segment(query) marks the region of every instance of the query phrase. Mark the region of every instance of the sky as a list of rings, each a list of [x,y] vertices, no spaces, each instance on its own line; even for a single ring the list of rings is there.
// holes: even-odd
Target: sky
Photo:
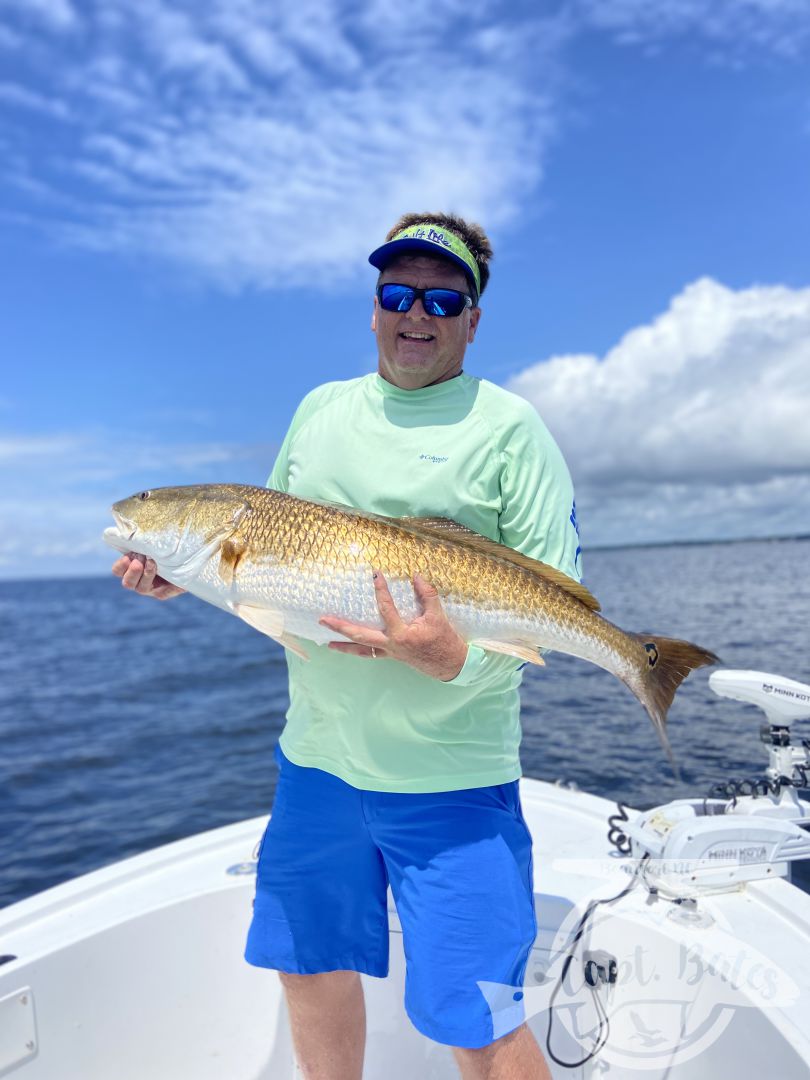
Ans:
[[[402,211],[441,209],[462,213],[484,225],[496,250],[479,332],[465,367],[534,403],[562,448],[574,478],[583,546],[807,534],[810,524],[810,0],[564,0],[527,2],[298,0],[293,5],[240,0],[0,0],[0,361],[0,578],[108,573],[113,554],[99,541],[113,501],[149,486],[226,481],[264,484],[294,408],[313,385],[375,371],[376,348],[369,324],[375,275],[366,258]]]

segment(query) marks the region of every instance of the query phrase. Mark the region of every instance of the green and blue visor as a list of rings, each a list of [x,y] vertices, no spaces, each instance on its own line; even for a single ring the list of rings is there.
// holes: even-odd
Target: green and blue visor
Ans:
[[[410,226],[396,234],[391,240],[374,250],[369,257],[369,262],[379,270],[383,270],[396,256],[412,253],[424,253],[444,258],[457,265],[465,274],[474,290],[473,300],[476,305],[480,294],[480,271],[474,256],[460,238],[440,225],[428,222]]]

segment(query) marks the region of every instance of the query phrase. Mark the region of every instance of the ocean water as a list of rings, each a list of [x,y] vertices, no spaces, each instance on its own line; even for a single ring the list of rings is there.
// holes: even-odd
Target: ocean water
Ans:
[[[271,750],[283,726],[287,698],[286,669],[281,648],[236,619],[190,596],[162,604],[125,592],[114,577],[0,584],[0,906],[111,862],[172,840],[269,811],[277,777]],[[528,776],[576,783],[581,788],[640,807],[705,792],[717,780],[761,774],[766,758],[758,737],[761,712],[716,697],[708,688],[708,670],[696,671],[679,691],[670,714],[669,733],[683,776],[675,781],[644,710],[615,678],[588,664],[552,653],[545,668],[526,669],[523,690],[523,769]],[[606,616],[625,628],[689,638],[719,653],[724,666],[759,669],[810,683],[810,539],[586,551],[586,583],[599,598]],[[810,719],[794,727],[795,735],[810,736]]]

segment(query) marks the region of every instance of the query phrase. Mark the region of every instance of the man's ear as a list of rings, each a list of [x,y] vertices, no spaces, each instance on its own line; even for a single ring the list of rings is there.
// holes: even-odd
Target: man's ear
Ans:
[[[370,327],[372,331],[376,333],[377,325],[378,297],[377,299],[376,294],[373,301],[373,308]]]
[[[468,330],[467,343],[472,343],[474,340],[480,318],[482,313],[480,308],[476,307],[470,311],[470,320]]]

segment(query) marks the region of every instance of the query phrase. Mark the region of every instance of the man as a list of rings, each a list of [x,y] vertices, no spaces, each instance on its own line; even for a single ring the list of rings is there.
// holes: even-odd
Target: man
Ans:
[[[450,625],[433,584],[417,577],[413,584],[423,614],[408,623],[400,617],[382,574],[374,574],[383,630],[353,624],[334,611],[321,620],[341,638],[311,651],[309,664],[289,652],[290,707],[277,752],[280,778],[271,820],[260,849],[254,912],[245,955],[250,963],[279,970],[286,994],[298,1061],[306,1080],[360,1080],[365,1039],[365,1011],[359,973],[380,977],[388,973],[387,887],[391,887],[402,926],[407,968],[405,1006],[412,1023],[429,1038],[452,1046],[464,1080],[541,1080],[551,1075],[523,1017],[520,988],[535,932],[530,841],[518,800],[520,660],[468,646]],[[463,371],[464,356],[478,329],[491,249],[483,230],[455,216],[427,214],[402,217],[369,260],[380,271],[371,326],[378,342],[378,374],[318,387],[301,402],[267,485],[299,496],[335,501],[390,516],[443,516],[577,576],[578,542],[571,481],[562,456],[536,413],[525,401]],[[154,564],[124,557],[113,566],[125,586],[164,599],[181,591],[156,577]],[[513,1001],[495,1023],[478,981],[515,986]]]

